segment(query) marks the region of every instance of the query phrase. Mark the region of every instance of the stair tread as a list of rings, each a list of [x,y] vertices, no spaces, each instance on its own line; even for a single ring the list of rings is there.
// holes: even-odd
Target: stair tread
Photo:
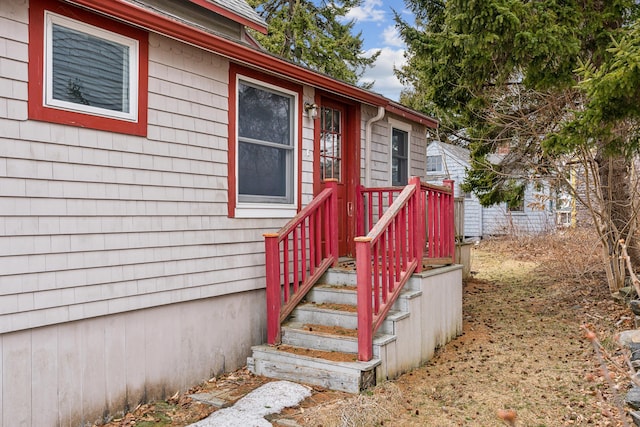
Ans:
[[[357,341],[357,329],[352,329],[340,327],[328,327],[324,325],[316,324],[311,324],[300,322],[291,321],[282,325],[282,330],[284,331],[288,330],[311,335],[317,335],[353,341]],[[382,344],[396,340],[396,335],[384,333],[377,331],[373,338],[373,344]]]
[[[330,336],[344,338],[357,338],[357,329],[352,329],[339,326],[329,326],[318,324],[313,324],[302,322],[289,321],[281,326],[283,330],[287,329],[299,331],[306,333]]]
[[[298,358],[303,360],[307,360],[325,365],[333,365],[338,367],[364,371],[372,369],[380,364],[382,360],[375,358],[366,362],[358,361],[356,355],[352,353],[326,352],[285,345],[282,344],[277,346],[262,345],[252,346],[253,358],[257,358],[257,353],[261,352],[269,354],[275,354],[291,358]],[[328,356],[333,353],[333,359],[343,357],[350,360],[332,360],[320,356]],[[349,356],[341,356],[346,353]]]
[[[357,293],[357,286],[350,285],[346,284],[342,284],[326,283],[317,283],[312,289],[317,290],[328,292],[347,293]],[[412,289],[406,287],[400,291],[400,297],[411,298],[421,295],[423,291]]]
[[[336,312],[340,313],[344,315],[350,315],[357,316],[357,307],[355,306],[344,304],[335,304],[329,303],[317,304],[313,302],[304,302],[297,306],[296,310],[324,311],[327,312]],[[390,309],[386,317],[398,316],[402,316],[409,313],[401,310],[396,310]],[[340,306],[344,306],[353,307],[353,309],[345,310],[339,310]]]
[[[307,302],[302,304],[298,307],[308,306],[312,306],[318,309],[335,311],[342,312],[353,313],[357,313],[357,307],[356,305],[337,303],[331,303],[323,302],[321,303],[311,302]]]

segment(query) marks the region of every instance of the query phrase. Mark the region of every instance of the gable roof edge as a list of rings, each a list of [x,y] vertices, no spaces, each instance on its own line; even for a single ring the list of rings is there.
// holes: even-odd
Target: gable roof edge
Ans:
[[[384,107],[387,111],[398,114],[417,123],[429,124],[434,128],[438,122],[434,119],[396,103],[380,95],[292,63],[268,53],[226,38],[220,35],[207,32],[152,12],[126,0],[111,0],[107,2],[100,0],[66,0],[66,1],[139,27],[151,32],[158,33],[204,49],[228,58],[241,64],[258,68],[262,70],[303,84],[307,84],[370,105]]]
[[[188,0],[193,3],[223,16],[262,33],[267,35],[267,26],[265,22],[257,19],[259,17],[256,13],[256,18],[253,19],[247,14],[240,13],[209,0]]]

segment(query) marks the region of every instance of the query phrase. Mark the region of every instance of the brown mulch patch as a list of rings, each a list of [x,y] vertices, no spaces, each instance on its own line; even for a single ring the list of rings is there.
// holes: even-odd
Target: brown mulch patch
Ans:
[[[350,329],[338,326],[329,326],[318,324],[304,324],[302,327],[303,330],[335,335],[351,337],[357,337],[357,330],[353,329]]]
[[[316,307],[322,309],[326,309],[339,311],[343,311],[353,313],[357,312],[357,306],[346,304],[325,303],[321,303],[319,304],[315,304]]]
[[[279,350],[294,354],[324,359],[337,362],[353,362],[357,361],[357,355],[350,353],[346,353],[331,351],[314,350],[305,348],[297,347],[286,345],[279,345],[275,347]]]

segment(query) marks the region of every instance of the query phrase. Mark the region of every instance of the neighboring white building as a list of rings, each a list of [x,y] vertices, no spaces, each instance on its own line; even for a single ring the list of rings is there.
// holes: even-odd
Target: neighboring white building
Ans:
[[[556,215],[554,208],[555,202],[548,188],[538,191],[531,186],[526,187],[524,202],[518,209],[509,209],[506,203],[483,208],[475,195],[463,192],[460,187],[465,178],[466,172],[470,167],[470,153],[467,149],[438,141],[433,141],[427,147],[427,181],[433,183],[441,183],[443,179],[453,179],[455,183],[455,196],[464,198],[464,237],[469,238],[484,237],[492,235],[517,234],[535,234],[549,231],[555,229]]]

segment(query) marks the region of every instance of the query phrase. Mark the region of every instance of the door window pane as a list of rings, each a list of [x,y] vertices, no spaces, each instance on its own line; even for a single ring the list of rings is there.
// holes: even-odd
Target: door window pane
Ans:
[[[321,114],[320,158],[321,180],[335,179],[339,182],[341,181],[342,153],[342,140],[343,136],[341,132],[342,126],[342,112],[341,110],[323,106]]]

